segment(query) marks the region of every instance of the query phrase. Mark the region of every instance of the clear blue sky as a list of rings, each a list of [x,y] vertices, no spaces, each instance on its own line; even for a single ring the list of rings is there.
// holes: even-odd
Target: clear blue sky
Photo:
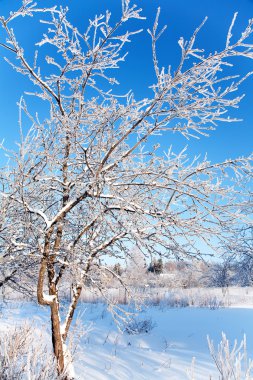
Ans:
[[[154,82],[150,38],[146,31],[148,27],[152,27],[157,7],[161,7],[160,25],[168,24],[168,28],[159,43],[159,63],[166,66],[170,64],[175,68],[180,56],[180,49],[177,43],[178,39],[182,36],[189,39],[193,31],[206,16],[210,17],[198,37],[196,45],[201,48],[205,48],[207,52],[223,49],[225,43],[227,31],[234,13],[238,10],[239,14],[233,35],[238,35],[246,27],[248,19],[253,17],[253,0],[135,0],[134,2],[143,9],[143,15],[147,17],[147,21],[136,21],[133,26],[144,29],[143,33],[133,38],[132,44],[128,46],[129,54],[125,63],[121,65],[121,70],[116,74],[122,85],[116,90],[120,93],[133,89],[137,99],[150,95],[148,86]],[[242,87],[241,92],[246,94],[239,109],[231,115],[244,119],[243,122],[232,124],[223,124],[207,138],[188,141],[181,137],[175,140],[168,138],[165,145],[170,145],[173,141],[176,151],[188,143],[190,154],[207,153],[209,158],[213,161],[219,161],[227,158],[251,154],[253,143],[253,78],[250,78]],[[18,139],[18,110],[16,104],[24,90],[28,91],[32,89],[28,79],[14,72],[2,58],[6,52],[0,46],[0,139],[4,138],[8,146]],[[44,6],[57,4],[69,6],[71,21],[84,31],[88,23],[88,19],[97,14],[103,13],[107,9],[111,10],[115,19],[121,8],[121,0],[66,0],[62,1],[52,0],[38,0],[39,5]],[[27,56],[31,53],[32,46],[39,38],[43,28],[34,19],[21,19],[13,26],[18,38],[27,50]],[[22,2],[17,0],[0,0],[0,15],[6,15],[15,8]],[[253,60],[239,60],[237,72],[242,74],[253,69]],[[43,113],[40,102],[32,102],[31,108]],[[0,30],[0,42],[4,39],[3,30]]]

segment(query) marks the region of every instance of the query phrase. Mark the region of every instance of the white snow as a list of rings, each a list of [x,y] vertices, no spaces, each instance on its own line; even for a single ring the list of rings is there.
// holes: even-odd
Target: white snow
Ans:
[[[50,303],[54,301],[56,297],[55,295],[48,295],[44,293],[43,292],[43,297],[44,301]]]
[[[241,290],[242,306],[238,302],[238,296],[236,307],[220,308],[213,310],[206,308],[172,308],[157,306],[150,306],[139,314],[137,320],[150,320],[154,326],[152,330],[147,333],[131,335],[125,332],[119,332],[111,316],[106,310],[105,304],[81,304],[78,309],[79,321],[77,325],[76,332],[88,330],[81,338],[74,357],[75,379],[80,380],[84,379],[91,380],[163,380],[168,379],[172,380],[191,379],[187,375],[190,371],[193,358],[195,358],[195,380],[219,379],[218,374],[209,354],[206,338],[208,334],[217,346],[221,339],[221,333],[224,332],[232,345],[236,338],[240,343],[246,333],[249,358],[253,356],[253,330],[252,326],[253,314],[253,308],[245,305],[246,292]],[[40,307],[30,303],[12,303],[3,304],[0,317],[0,330],[1,330],[27,319],[35,321],[37,327],[45,328],[49,319],[49,307]],[[240,295],[240,290],[235,290],[236,295]]]

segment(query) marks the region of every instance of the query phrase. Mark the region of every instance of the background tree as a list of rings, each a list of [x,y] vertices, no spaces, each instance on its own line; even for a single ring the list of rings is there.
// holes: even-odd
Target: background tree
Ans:
[[[219,287],[224,288],[224,289],[233,284],[234,279],[233,264],[232,262],[233,258],[232,256],[224,257],[224,258],[218,262],[214,263],[210,263],[209,270],[205,275],[204,277],[208,280],[207,284],[212,287]]]
[[[234,265],[234,282],[242,286],[252,286],[253,282],[253,226],[242,226],[235,231],[230,243],[226,245],[225,249],[227,254],[233,257]]]
[[[148,271],[152,273],[159,274],[161,274],[163,271],[163,262],[161,258],[157,259],[159,260],[154,259],[150,264],[148,268]]]
[[[113,268],[113,272],[119,276],[121,276],[123,272],[123,269],[121,265],[119,264],[121,263],[116,263]]]
[[[138,31],[126,31],[126,23],[132,19],[142,19],[141,10],[130,4],[129,0],[122,0],[122,17],[112,25],[110,12],[90,20],[86,31],[80,31],[67,20],[67,9],[53,7],[49,9],[40,8],[31,0],[24,0],[20,9],[0,19],[7,38],[0,45],[6,49],[9,63],[35,85],[33,95],[45,101],[49,107],[48,116],[42,122],[37,114],[32,115],[22,97],[19,104],[21,131],[23,118],[33,124],[26,135],[22,131],[18,149],[8,153],[9,160],[1,175],[1,201],[6,200],[9,205],[4,227],[1,231],[1,245],[8,248],[11,241],[11,258],[26,265],[35,259],[39,261],[37,281],[37,300],[42,305],[48,305],[51,310],[52,342],[58,365],[58,372],[63,373],[65,365],[65,344],[79,298],[87,282],[104,293],[99,277],[111,270],[106,266],[106,258],[127,259],[135,246],[148,258],[161,254],[180,258],[201,256],[200,242],[214,249],[229,238],[230,230],[238,221],[239,216],[246,222],[243,212],[248,199],[247,189],[242,187],[244,180],[251,174],[250,157],[215,163],[196,157],[190,160],[185,149],[177,154],[170,149],[164,153],[157,144],[151,147],[152,136],[180,133],[188,138],[204,135],[222,121],[233,121],[224,115],[229,109],[238,107],[242,95],[233,96],[242,82],[250,73],[243,78],[228,76],[226,70],[235,56],[253,58],[252,20],[239,38],[232,42],[232,30],[236,14],[229,29],[224,50],[207,55],[193,44],[202,25],[198,27],[189,41],[178,40],[183,55],[176,71],[159,67],[156,44],[164,29],[158,30],[159,9],[156,16],[154,26],[150,32],[156,81],[152,86],[153,96],[136,101],[132,92],[121,97],[113,91],[118,80],[111,75],[125,58],[125,46]],[[19,16],[32,16],[39,14],[47,29],[37,45],[42,51],[31,60],[20,45],[11,26]],[[60,322],[61,293],[58,288],[65,279],[72,283],[72,298],[62,326]],[[114,273],[115,278],[124,285],[120,276]],[[48,68],[39,65],[45,60]]]

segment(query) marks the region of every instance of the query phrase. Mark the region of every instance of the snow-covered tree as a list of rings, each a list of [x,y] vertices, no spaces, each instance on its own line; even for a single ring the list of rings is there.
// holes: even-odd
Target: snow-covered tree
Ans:
[[[77,304],[86,283],[91,283],[102,291],[101,277],[112,271],[106,264],[106,257],[115,257],[117,261],[127,258],[136,247],[150,260],[160,255],[179,258],[199,256],[203,253],[200,248],[202,243],[214,248],[229,237],[229,230],[240,218],[246,221],[242,212],[247,201],[247,190],[240,187],[251,172],[251,157],[232,159],[219,163],[211,163],[205,158],[188,159],[186,148],[176,155],[170,148],[164,154],[158,145],[151,146],[150,138],[154,135],[182,134],[188,138],[205,135],[219,123],[233,120],[226,116],[229,109],[238,107],[242,96],[234,95],[244,78],[227,76],[226,70],[234,56],[252,59],[253,55],[253,23],[252,19],[238,39],[232,40],[232,30],[236,14],[229,29],[223,50],[209,54],[195,47],[195,39],[202,25],[194,33],[189,41],[179,40],[182,58],[176,71],[159,67],[156,46],[162,31],[158,27],[159,9],[153,27],[150,31],[156,80],[152,86],[153,96],[136,101],[132,92],[120,97],[113,91],[118,80],[112,76],[125,57],[125,46],[138,31],[126,31],[125,25],[133,19],[142,19],[141,11],[128,0],[122,0],[122,16],[113,25],[110,12],[90,20],[86,31],[80,30],[68,21],[66,9],[54,7],[46,9],[37,7],[33,0],[24,0],[20,9],[0,19],[6,38],[0,44],[6,51],[10,65],[34,84],[33,95],[48,103],[49,113],[43,122],[40,117],[29,110],[23,97],[19,102],[21,130],[23,114],[33,124],[27,134],[21,133],[19,148],[12,152],[8,151],[8,162],[1,172],[1,202],[8,202],[8,208],[1,234],[1,253],[23,265],[39,261],[39,266],[34,269],[37,283],[37,297],[39,304],[49,306],[51,310],[52,340],[60,374],[65,370],[65,344]],[[37,46],[40,52],[31,59],[31,54],[26,54],[12,28],[18,17],[40,15],[46,30]],[[66,280],[71,281],[73,294],[68,311],[61,325],[60,313],[61,299],[58,286]],[[114,272],[115,278],[122,284],[122,279]],[[48,66],[42,65],[43,55]]]
[[[225,249],[227,254],[233,257],[234,261],[234,271],[235,273],[234,278],[234,282],[242,286],[252,286],[253,282],[253,226],[241,226],[241,228],[237,229],[234,233],[230,242],[226,245]]]
[[[210,266],[209,270],[205,275],[205,279],[207,279],[208,286],[216,287],[227,288],[228,286],[233,284],[233,267],[232,262],[231,262],[233,258],[232,256],[228,256],[219,261],[220,262],[210,264]]]

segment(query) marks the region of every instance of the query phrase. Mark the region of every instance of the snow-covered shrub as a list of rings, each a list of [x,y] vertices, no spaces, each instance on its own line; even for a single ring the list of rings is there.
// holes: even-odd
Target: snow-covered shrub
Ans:
[[[213,310],[217,309],[221,307],[225,307],[225,306],[224,302],[217,297],[216,296],[211,298],[210,298],[208,307]]]
[[[132,335],[136,335],[145,333],[149,333],[155,326],[155,323],[151,320],[153,319],[146,319],[132,318],[131,321],[128,322],[125,328],[125,330],[128,334]]]
[[[170,294],[169,292],[167,299],[166,297],[166,302],[167,306],[172,307],[186,307],[190,306],[189,297],[188,297],[181,292],[171,292]]]
[[[41,339],[35,339],[34,326],[25,322],[23,325],[15,327],[14,329],[10,329],[0,334],[0,380],[7,380],[59,380],[64,378],[62,377],[58,377],[56,369],[56,363],[52,352],[48,350],[47,346],[41,342]]]
[[[190,291],[186,290],[178,289],[173,291],[167,292],[166,295],[160,296],[160,301],[159,304],[156,296],[154,304],[153,299],[151,299],[150,304],[155,305],[166,307],[180,307],[178,308],[187,307],[200,307],[209,308],[213,310],[225,306],[224,302],[222,298],[215,295],[209,294],[200,294],[194,291],[195,290]]]
[[[203,295],[200,297],[195,296],[194,300],[192,300],[191,304],[192,306],[201,307],[205,307],[212,310],[215,310],[225,306],[225,304],[222,298],[217,297],[219,296],[206,294],[207,295]]]
[[[253,364],[252,360],[247,358],[246,336],[244,334],[244,338],[238,346],[236,339],[232,347],[229,342],[224,333],[222,333],[222,339],[216,350],[212,341],[207,337],[209,349],[212,358],[220,374],[220,380],[251,380],[253,377]]]

